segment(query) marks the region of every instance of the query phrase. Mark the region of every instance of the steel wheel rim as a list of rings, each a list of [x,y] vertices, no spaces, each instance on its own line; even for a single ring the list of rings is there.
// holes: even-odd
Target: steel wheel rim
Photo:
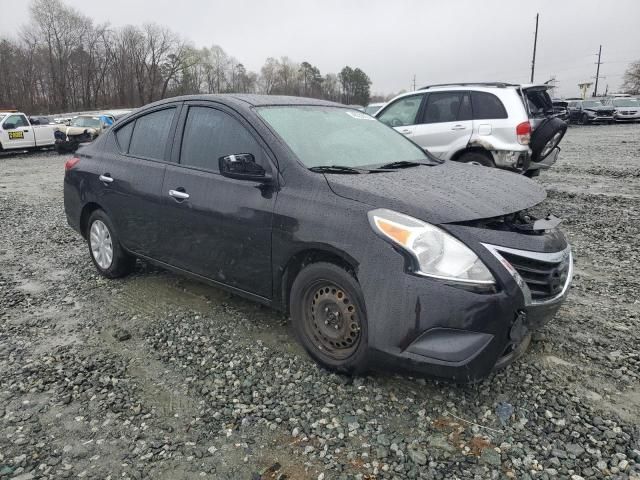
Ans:
[[[351,356],[358,348],[361,338],[361,330],[360,313],[353,299],[340,286],[328,281],[315,282],[308,288],[304,299],[305,305],[304,332],[319,351],[335,360],[343,360]]]
[[[559,142],[560,136],[561,136],[561,132],[556,132],[552,138],[547,142],[544,148],[541,153],[541,157],[545,157],[546,156],[556,147]]]
[[[90,246],[93,258],[100,268],[106,270],[111,266],[113,258],[113,244],[109,229],[101,220],[97,220],[92,223],[90,231]]]

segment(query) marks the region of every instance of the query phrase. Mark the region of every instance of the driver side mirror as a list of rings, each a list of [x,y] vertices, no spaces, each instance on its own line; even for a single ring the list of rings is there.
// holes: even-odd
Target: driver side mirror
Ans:
[[[266,181],[272,180],[262,166],[256,163],[254,155],[250,153],[242,153],[224,156],[219,158],[219,169],[221,174],[226,177],[245,180]]]

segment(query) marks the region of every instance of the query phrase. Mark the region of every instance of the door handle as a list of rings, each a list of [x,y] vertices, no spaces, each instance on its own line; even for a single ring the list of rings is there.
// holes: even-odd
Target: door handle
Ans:
[[[169,190],[169,196],[170,196],[179,200],[184,200],[189,198],[190,196],[189,194],[183,191],[177,190]]]
[[[110,176],[111,175],[107,173],[99,176],[99,180],[104,183],[111,183],[115,180]]]
[[[463,130],[467,128],[463,125],[456,125],[452,127],[452,130]]]
[[[26,133],[27,133],[30,131],[28,130],[22,130]]]
[[[409,129],[404,129],[400,131],[402,132],[400,133],[405,134],[409,134],[413,132]]]

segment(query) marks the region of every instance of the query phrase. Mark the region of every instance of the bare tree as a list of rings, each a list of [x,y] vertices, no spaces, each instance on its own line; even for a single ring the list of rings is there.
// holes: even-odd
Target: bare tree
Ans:
[[[640,61],[638,61],[630,64],[626,71],[624,75],[624,79],[623,88],[625,92],[632,95],[636,95],[640,94]]]

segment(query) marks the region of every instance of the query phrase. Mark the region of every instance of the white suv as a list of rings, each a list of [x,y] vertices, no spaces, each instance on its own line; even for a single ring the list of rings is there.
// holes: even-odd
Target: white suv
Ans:
[[[567,128],[566,123],[554,116],[552,100],[547,92],[548,85],[518,85],[502,83],[472,83],[429,86],[416,91],[400,95],[389,102],[375,115],[380,121],[394,128],[439,158],[513,170],[532,176],[537,175],[542,168],[548,168],[556,161],[559,150],[558,146]]]

